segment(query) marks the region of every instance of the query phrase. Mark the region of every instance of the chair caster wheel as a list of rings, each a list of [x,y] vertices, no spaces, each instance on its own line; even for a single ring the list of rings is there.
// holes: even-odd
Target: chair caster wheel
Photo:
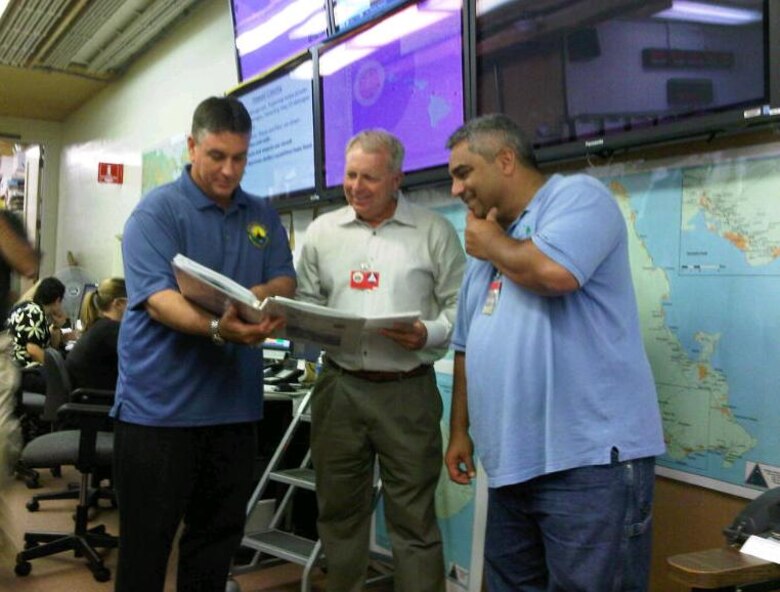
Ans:
[[[28,561],[20,561],[15,564],[14,571],[16,575],[21,577],[29,575],[31,572],[32,564]]]
[[[50,470],[51,475],[56,478],[58,478],[62,476],[62,472],[61,467],[57,466],[59,467],[52,467]]]
[[[37,489],[41,487],[38,476],[34,476],[36,477],[29,477],[25,479],[25,483],[28,489]]]
[[[231,579],[229,579],[226,586],[225,592],[241,592],[240,586],[239,585],[235,580]]]
[[[98,582],[108,582],[111,578],[111,571],[107,568],[103,567],[94,569],[93,574],[94,579]]]
[[[38,501],[33,499],[27,502],[26,505],[27,510],[31,512],[35,512],[40,509],[39,508],[39,503]]]

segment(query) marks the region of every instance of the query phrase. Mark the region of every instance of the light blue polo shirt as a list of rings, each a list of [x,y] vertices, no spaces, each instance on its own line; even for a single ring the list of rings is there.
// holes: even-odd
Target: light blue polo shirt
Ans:
[[[125,225],[122,243],[128,307],[121,325],[119,340],[119,375],[113,416],[127,422],[152,426],[199,426],[255,421],[262,417],[262,350],[234,344],[215,346],[208,337],[188,335],[174,331],[150,318],[143,305],[150,295],[165,289],[178,289],[171,265],[174,255],[180,253],[231,278],[247,288],[280,276],[295,276],[287,235],[276,212],[262,200],[237,189],[227,210],[220,208],[195,185],[190,176],[188,166],[177,181],[154,189],[138,204]]]
[[[586,175],[554,176],[539,190],[522,216],[507,231],[514,239],[530,239],[546,255],[572,272],[582,288],[559,298],[539,296],[504,278],[499,299],[492,315],[482,311],[495,270],[490,262],[470,258],[461,291],[452,348],[466,353],[468,401],[472,435],[491,487],[520,483],[540,475],[583,466],[608,464],[612,447],[618,448],[621,461],[657,455],[664,451],[661,420],[652,373],[643,347],[629,263],[625,221],[611,194],[600,182]]]

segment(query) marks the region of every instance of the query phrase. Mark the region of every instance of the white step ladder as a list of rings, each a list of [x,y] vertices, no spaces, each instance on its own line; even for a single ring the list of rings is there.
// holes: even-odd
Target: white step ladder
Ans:
[[[304,566],[301,581],[301,592],[310,592],[312,573],[315,567],[322,566],[324,561],[321,541],[308,539],[283,529],[284,518],[290,510],[294,493],[298,490],[316,491],[315,473],[311,465],[311,450],[307,451],[298,468],[278,469],[301,423],[311,423],[309,408],[311,389],[298,401],[294,401],[295,409],[290,423],[261,477],[248,503],[247,526],[241,545],[254,551],[252,558],[247,564],[232,567],[232,576],[278,564],[281,560]],[[260,501],[264,492],[271,482],[283,484],[287,487],[266,527],[256,531],[252,527],[254,514],[265,510]],[[367,586],[392,578],[392,574],[383,573],[366,580]],[[378,502],[381,492],[381,481],[377,478],[374,489],[374,507]],[[235,581],[229,581],[226,592],[241,592]]]

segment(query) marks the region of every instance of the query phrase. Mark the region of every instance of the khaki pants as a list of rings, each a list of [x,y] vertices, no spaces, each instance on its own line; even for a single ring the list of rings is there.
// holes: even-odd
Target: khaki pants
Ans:
[[[368,561],[374,462],[378,460],[382,480],[386,519],[394,557],[394,590],[405,592],[443,592],[445,584],[441,537],[435,516],[434,495],[442,465],[441,417],[442,405],[433,370],[422,376],[389,382],[377,383],[347,375],[326,367],[316,385],[312,398],[312,418],[311,441],[319,510],[318,531],[323,543],[328,571],[326,582],[328,592],[356,592],[363,589]]]
[[[21,450],[21,435],[19,423],[14,414],[15,402],[15,394],[19,384],[19,371],[11,358],[11,338],[5,333],[0,333],[0,566],[10,564],[16,551],[6,533],[8,510],[5,503],[3,492],[4,487],[12,476],[14,466]]]
[[[21,450],[21,434],[18,420],[14,414],[14,410],[16,402],[16,391],[19,385],[20,371],[11,359],[11,338],[5,333],[0,333],[0,489],[6,480],[12,475],[13,467]]]

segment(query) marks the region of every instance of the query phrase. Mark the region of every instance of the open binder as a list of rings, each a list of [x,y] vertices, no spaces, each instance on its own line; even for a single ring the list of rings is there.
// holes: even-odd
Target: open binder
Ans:
[[[250,290],[227,277],[178,253],[173,259],[172,264],[179,288],[184,297],[220,317],[231,303],[235,305],[241,318],[248,322],[260,322],[265,316],[282,317],[286,319],[286,325],[273,336],[313,343],[326,350],[350,353],[358,351],[362,333],[392,327],[397,324],[411,324],[420,318],[420,311],[402,312],[379,316],[365,317],[319,305],[294,300],[280,296],[271,296],[260,302]]]

